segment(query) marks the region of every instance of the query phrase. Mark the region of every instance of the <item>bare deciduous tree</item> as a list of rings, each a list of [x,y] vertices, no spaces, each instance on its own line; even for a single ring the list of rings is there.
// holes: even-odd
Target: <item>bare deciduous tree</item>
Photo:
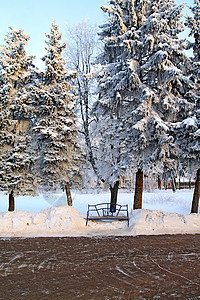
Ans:
[[[76,25],[71,26],[67,26],[66,35],[67,46],[65,52],[65,58],[67,62],[67,67],[71,69],[76,71],[77,77],[73,80],[73,84],[76,88],[74,92],[77,99],[77,108],[80,112],[81,119],[83,132],[85,141],[87,148],[87,153],[88,159],[91,164],[94,171],[96,175],[98,175],[92,150],[92,146],[89,129],[91,120],[90,117],[90,106],[93,101],[94,97],[94,91],[96,87],[96,69],[94,63],[95,58],[98,52],[99,45],[97,35],[97,26],[91,24],[88,20],[84,20]]]

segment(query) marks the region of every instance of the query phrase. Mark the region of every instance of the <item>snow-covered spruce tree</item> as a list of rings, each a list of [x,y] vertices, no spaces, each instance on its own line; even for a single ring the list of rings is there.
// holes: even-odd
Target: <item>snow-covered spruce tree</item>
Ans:
[[[33,57],[29,56],[26,56],[25,46],[29,40],[29,36],[24,34],[23,30],[14,30],[11,26],[9,31],[5,38],[5,46],[1,46],[0,51],[0,107],[0,154],[1,158],[0,163],[0,190],[7,192],[9,195],[9,211],[14,211],[14,196],[19,195],[31,195],[35,194],[33,182],[34,180],[31,170],[33,162],[33,158],[29,147],[30,143],[30,135],[29,133],[31,125],[32,108],[27,101],[26,85],[32,80],[33,70]]]
[[[47,46],[46,49],[47,53],[43,59],[46,65],[46,69],[43,75],[43,82],[31,87],[31,97],[35,103],[36,107],[35,114],[35,126],[33,129],[33,148],[37,155],[35,170],[37,181],[37,186],[47,190],[61,186],[66,189],[68,204],[72,206],[72,202],[69,185],[72,180],[74,186],[80,183],[80,167],[83,160],[83,156],[77,141],[77,127],[75,122],[74,105],[74,97],[69,93],[70,86],[67,82],[68,74],[64,66],[65,64],[61,55],[66,44],[59,44],[62,36],[59,32],[59,27],[53,21],[49,34],[46,34],[47,40],[45,41]]]
[[[183,42],[178,38],[178,34],[184,29],[180,19],[183,5],[176,6],[174,1],[144,1],[116,0],[110,1],[110,5],[102,7],[110,16],[109,22],[102,27],[102,36],[105,42],[104,52],[101,58],[104,66],[99,78],[99,101],[94,105],[97,118],[97,126],[99,149],[98,154],[100,158],[103,173],[107,180],[116,181],[125,169],[129,167],[137,171],[137,177],[134,204],[134,208],[142,208],[142,188],[143,174],[156,173],[161,175],[165,172],[176,173],[178,152],[174,142],[174,137],[170,128],[171,122],[183,120],[193,106],[193,100],[189,92],[193,84],[186,75],[191,66],[190,61],[183,52]]]
[[[200,192],[200,137],[200,109],[199,104],[189,115],[181,122],[177,122],[173,124],[173,129],[176,135],[175,143],[176,143],[178,147],[180,152],[179,163],[179,168],[182,172],[182,173],[190,176],[196,173],[196,179],[192,205],[191,213],[198,213],[199,200]],[[200,101],[200,96],[198,96],[198,101]]]
[[[193,62],[193,72],[195,79],[196,82],[200,84],[200,1],[198,0],[194,0],[194,6],[190,8],[193,14],[193,16],[187,16],[186,20],[185,25],[189,27],[190,31],[190,32],[189,36],[193,37],[194,41],[192,42],[188,42],[188,49],[193,49],[193,53],[194,57]]]
[[[140,63],[139,76],[142,83],[141,93],[139,97],[139,103],[134,107],[133,122],[133,136],[134,140],[133,149],[133,165],[136,164],[137,168],[142,170],[146,173],[168,174],[173,178],[177,171],[179,151],[174,142],[175,137],[171,128],[171,122],[183,120],[194,106],[194,95],[189,91],[195,86],[187,75],[191,67],[190,59],[184,53],[184,43],[178,38],[178,34],[183,30],[183,26],[180,20],[183,5],[177,6],[174,1],[159,1],[155,3],[152,1],[147,7],[144,15],[146,18],[135,31],[132,36],[138,35],[140,40],[135,43],[134,37],[132,46],[127,40],[127,45],[132,53],[133,59]],[[135,209],[141,207],[141,192],[139,197],[135,197]],[[138,206],[136,202],[140,202]]]
[[[124,125],[124,114],[121,112],[122,108],[129,109],[128,101],[126,104],[122,105],[122,98],[130,92],[129,88],[131,79],[131,74],[126,61],[128,53],[124,43],[118,38],[126,32],[126,25],[124,25],[123,14],[118,2],[114,4],[115,1],[110,1],[111,6],[103,6],[102,10],[108,13],[110,17],[104,25],[100,26],[101,32],[99,33],[100,37],[104,44],[104,50],[97,60],[102,66],[102,70],[99,74],[98,85],[99,100],[94,104],[93,111],[96,121],[93,130],[93,142],[96,150],[94,153],[99,176],[105,183],[105,185],[110,185],[111,197],[111,203],[115,204],[117,201],[117,195],[119,184],[119,179],[126,169],[128,163],[126,158],[124,162],[125,155],[122,159],[123,151],[126,151],[124,142],[127,134],[123,127]],[[129,16],[127,15],[127,24],[129,21]],[[130,12],[127,7],[127,14]],[[110,209],[114,209],[113,204]]]
[[[198,213],[199,202],[200,192],[200,3],[198,0],[194,0],[194,5],[191,9],[193,16],[187,16],[186,20],[186,24],[190,30],[190,36],[194,38],[194,42],[188,42],[188,48],[193,50],[192,66],[193,66],[190,76],[196,85],[194,89],[190,91],[194,96],[195,104],[194,108],[182,122],[174,124],[176,135],[176,142],[181,150],[181,154],[179,159],[181,166],[185,173],[194,174],[196,171],[196,179],[192,205],[191,213]]]
[[[97,39],[97,26],[92,24],[88,20],[84,20],[75,25],[67,26],[66,31],[66,40],[67,38],[66,48],[64,52],[64,56],[67,62],[66,66],[70,69],[75,71],[77,75],[76,77],[72,79],[72,85],[77,87],[72,91],[76,97],[76,110],[78,115],[80,116],[79,119],[81,123],[81,132],[86,145],[87,159],[91,165],[93,169],[95,174],[97,174],[97,170],[94,159],[93,154],[92,145],[90,135],[90,123],[92,122],[90,113],[91,107],[95,97],[94,93],[96,88],[96,72],[95,67],[94,60],[97,54],[99,42],[98,44]]]

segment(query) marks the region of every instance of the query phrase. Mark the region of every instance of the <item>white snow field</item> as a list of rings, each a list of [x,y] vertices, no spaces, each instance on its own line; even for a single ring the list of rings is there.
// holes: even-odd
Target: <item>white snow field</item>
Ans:
[[[129,204],[130,225],[128,226],[127,221],[89,221],[86,228],[86,219],[87,205],[105,202],[109,202],[109,193],[98,193],[100,194],[72,192],[73,202],[73,207],[66,206],[66,198],[65,194],[61,192],[44,194],[36,197],[20,197],[16,198],[16,212],[7,212],[8,200],[8,196],[0,193],[0,237],[23,236],[82,236],[105,235],[134,235],[167,234],[200,233],[200,214],[190,214],[191,205],[193,190],[181,190],[174,193],[168,190],[164,191],[155,191],[152,193],[144,192],[143,199],[143,209],[139,210],[132,210],[133,202],[133,193],[120,191],[118,204]]]

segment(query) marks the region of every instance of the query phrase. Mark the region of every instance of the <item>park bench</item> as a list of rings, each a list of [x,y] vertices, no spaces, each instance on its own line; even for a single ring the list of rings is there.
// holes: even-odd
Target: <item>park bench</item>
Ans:
[[[129,227],[129,222],[128,205],[124,205],[107,203],[100,203],[98,204],[88,205],[87,216],[86,223],[86,227],[87,225],[89,220],[97,220],[95,221],[102,220],[110,220],[127,221]]]

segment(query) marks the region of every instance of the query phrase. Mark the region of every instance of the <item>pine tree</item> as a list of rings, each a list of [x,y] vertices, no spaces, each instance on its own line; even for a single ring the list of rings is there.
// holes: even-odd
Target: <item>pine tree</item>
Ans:
[[[178,38],[178,34],[183,30],[183,26],[180,20],[183,5],[176,6],[175,2],[160,1],[156,3],[151,2],[147,8],[146,14],[146,19],[133,34],[139,35],[139,40],[136,44],[134,40],[131,49],[134,60],[138,61],[140,66],[140,72],[139,76],[143,86],[139,97],[140,101],[135,108],[133,124],[134,134],[134,155],[138,158],[133,162],[138,164],[137,168],[142,169],[146,173],[157,173],[158,175],[167,174],[173,178],[177,173],[178,150],[174,142],[174,136],[170,126],[171,122],[183,119],[193,107],[192,98],[189,91],[193,87],[193,83],[187,75],[187,71],[191,68],[191,63],[184,53],[184,43]],[[139,52],[137,44],[140,44]]]
[[[185,172],[190,173],[190,176],[196,172],[196,179],[191,212],[192,213],[198,213],[199,200],[200,196],[200,2],[197,0],[194,1],[194,6],[190,8],[194,16],[187,16],[185,24],[189,27],[190,31],[190,36],[194,38],[194,42],[188,42],[188,49],[193,49],[192,67],[193,65],[190,75],[195,84],[195,88],[191,92],[194,96],[194,108],[187,117],[180,123],[175,124],[176,131],[177,143],[181,151],[181,157],[180,161],[181,165]]]
[[[98,58],[98,62],[103,66],[98,79],[99,84],[98,87],[99,99],[95,104],[93,110],[97,122],[94,127],[94,137],[93,141],[96,149],[96,163],[100,177],[104,182],[110,186],[111,196],[111,203],[116,203],[117,199],[117,192],[119,184],[119,177],[123,174],[127,167],[127,156],[123,155],[126,151],[125,146],[126,146],[125,142],[128,128],[124,128],[125,124],[124,119],[124,111],[129,109],[129,102],[125,102],[125,97],[128,98],[127,93],[131,94],[131,75],[126,60],[128,53],[127,49],[118,36],[125,34],[129,21],[129,17],[127,15],[127,22],[124,24],[122,19],[123,15],[121,8],[117,1],[111,1],[109,6],[103,6],[102,9],[104,12],[108,13],[110,17],[107,23],[99,27],[103,30],[99,34],[104,43],[104,51]],[[129,8],[127,7],[126,12],[129,13]],[[122,106],[122,98],[124,102]]]
[[[33,138],[33,142],[32,146],[36,155],[35,171],[37,180],[37,186],[47,190],[61,186],[66,189],[68,204],[72,205],[69,187],[69,184],[72,180],[74,185],[80,184],[80,167],[83,157],[80,147],[77,141],[78,135],[74,111],[74,99],[69,90],[71,87],[67,82],[68,74],[64,66],[64,62],[61,55],[66,44],[59,44],[62,36],[59,32],[59,29],[55,22],[53,22],[49,34],[46,34],[46,49],[47,53],[43,59],[46,65],[46,69],[43,75],[43,82],[31,87],[31,97],[36,105],[34,126],[32,134]]]
[[[194,42],[188,42],[188,49],[193,49],[193,53],[194,57],[193,62],[193,72],[195,76],[196,81],[200,84],[200,1],[198,0],[194,0],[194,6],[190,8],[193,14],[193,16],[187,16],[185,24],[189,27],[190,31],[189,37],[190,36],[194,38]]]
[[[14,30],[11,26],[9,31],[5,38],[5,46],[1,46],[0,63],[0,83],[1,81],[0,92],[1,105],[0,114],[0,154],[1,158],[0,165],[0,189],[5,192],[9,193],[9,210],[14,211],[14,196],[17,195],[35,194],[33,183],[34,179],[32,172],[33,159],[31,155],[29,131],[32,123],[32,108],[27,101],[27,97],[26,86],[31,82],[33,74],[33,56],[26,56],[25,46],[29,40],[29,36],[24,34],[23,30]]]
[[[62,82],[64,78],[63,77],[66,72],[64,65],[64,61],[62,58],[61,54],[65,48],[66,47],[66,43],[60,44],[60,41],[62,37],[62,35],[59,31],[58,24],[57,26],[54,20],[50,29],[50,33],[49,34],[45,34],[47,39],[45,42],[47,46],[46,47],[47,54],[41,59],[44,61],[46,67],[45,76],[45,83],[48,84],[54,84],[60,83]]]
[[[127,167],[137,170],[142,181],[143,174],[162,174],[167,172],[174,177],[177,167],[178,148],[174,143],[173,131],[170,126],[171,122],[182,121],[194,106],[193,97],[189,92],[193,87],[193,83],[187,75],[191,67],[191,60],[183,53],[184,43],[177,36],[184,29],[180,19],[183,5],[176,6],[174,1],[146,1],[116,0],[110,1],[110,5],[102,8],[110,15],[110,21],[102,27],[102,35],[105,41],[104,53],[101,57],[105,64],[99,78],[99,100],[96,104],[95,108],[97,119],[97,145],[99,142],[99,155],[104,175],[114,182]],[[136,199],[137,203],[142,203],[141,199]],[[104,160],[105,167],[102,163],[103,156]]]

